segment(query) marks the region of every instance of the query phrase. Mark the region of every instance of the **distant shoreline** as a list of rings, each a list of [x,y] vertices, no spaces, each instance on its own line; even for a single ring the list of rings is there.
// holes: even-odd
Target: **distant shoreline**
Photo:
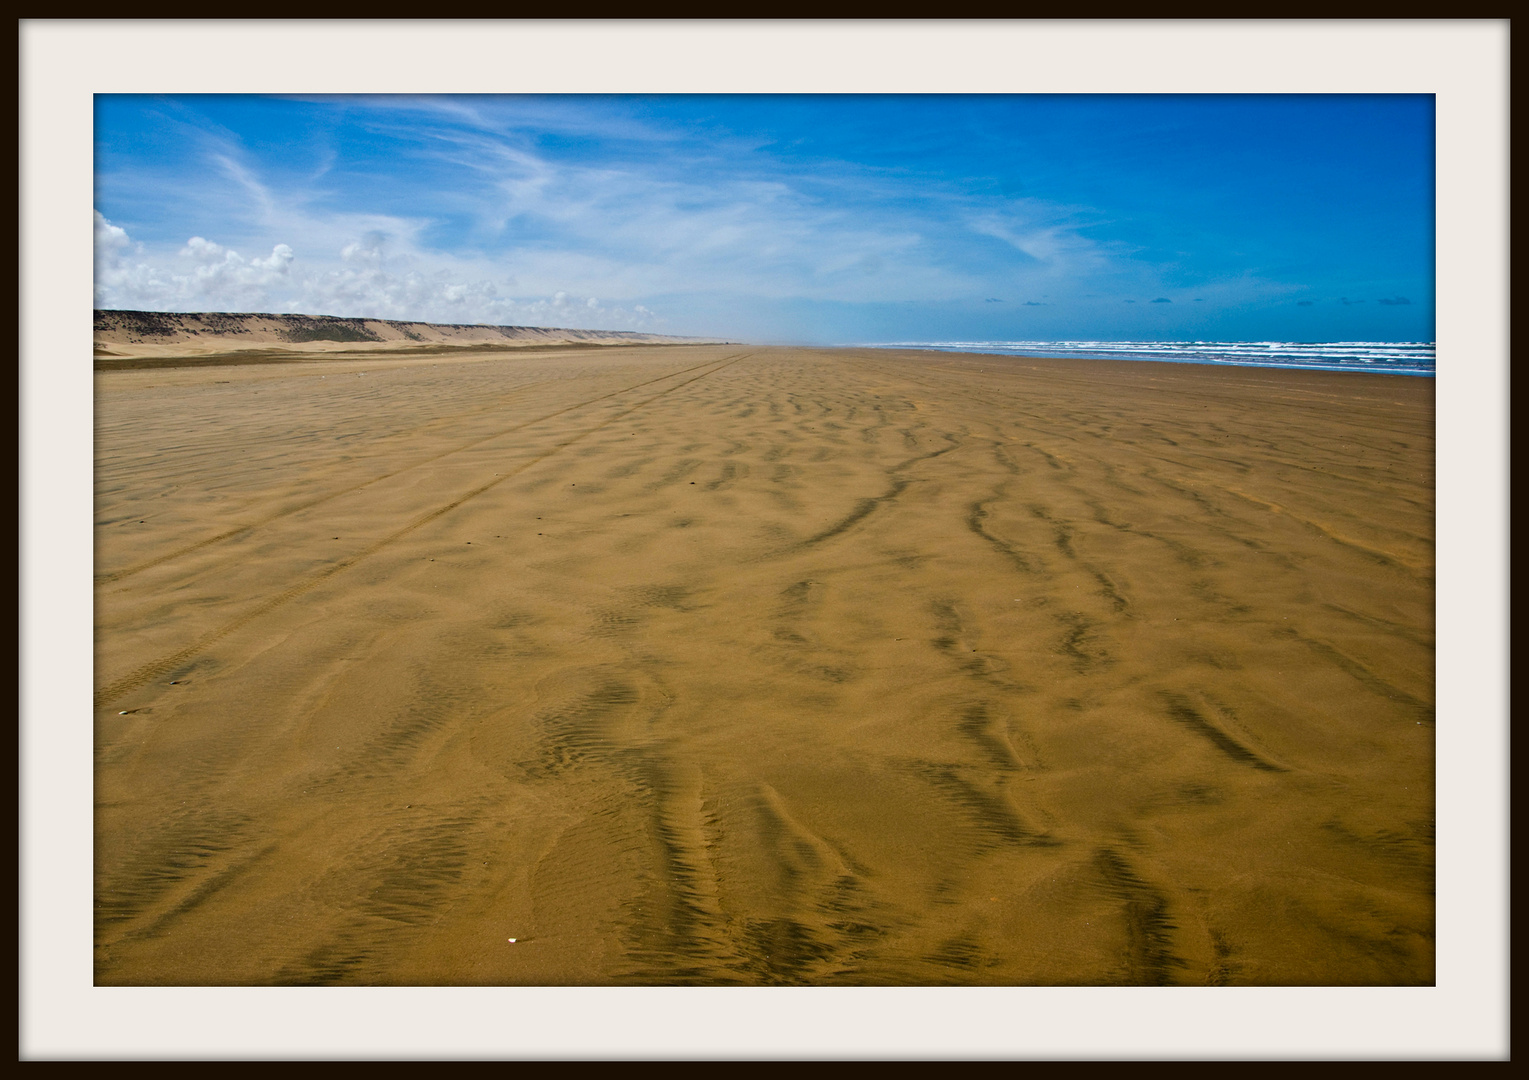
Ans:
[[[466,352],[511,352],[527,349],[616,348],[636,346],[742,344],[724,339],[571,328],[436,323],[295,314],[203,312],[193,313],[96,309],[94,321],[94,367],[99,371],[302,362],[320,359],[397,359],[431,357]],[[1382,374],[1430,378],[1435,376],[1434,342],[1129,341],[952,341],[946,340],[807,346],[802,348],[854,348],[1035,358],[1162,362],[1203,366]]]
[[[1119,341],[1070,341],[904,342],[860,344],[852,347],[972,354],[1069,359],[1097,359],[1177,363],[1222,367],[1250,367],[1278,370],[1360,372],[1432,378],[1435,374],[1435,342]]]

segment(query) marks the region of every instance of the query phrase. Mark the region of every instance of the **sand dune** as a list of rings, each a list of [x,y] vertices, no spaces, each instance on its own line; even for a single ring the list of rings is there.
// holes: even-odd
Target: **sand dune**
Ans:
[[[534,327],[447,324],[284,314],[216,313],[167,313],[138,311],[96,310],[94,318],[94,352],[98,370],[176,366],[229,358],[242,362],[285,362],[321,354],[421,354],[566,345],[621,345],[667,343],[701,344],[709,340],[633,332]]]
[[[96,974],[103,984],[1428,984],[1434,980],[1433,380],[1364,375],[865,351],[690,346],[346,359],[97,373]]]

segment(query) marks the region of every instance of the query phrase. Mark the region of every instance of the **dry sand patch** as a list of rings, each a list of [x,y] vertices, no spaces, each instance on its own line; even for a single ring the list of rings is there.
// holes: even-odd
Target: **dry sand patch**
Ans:
[[[1370,375],[861,351],[689,346],[101,372],[97,378],[97,981],[102,984],[375,983],[1429,984],[1433,979],[1433,381]]]

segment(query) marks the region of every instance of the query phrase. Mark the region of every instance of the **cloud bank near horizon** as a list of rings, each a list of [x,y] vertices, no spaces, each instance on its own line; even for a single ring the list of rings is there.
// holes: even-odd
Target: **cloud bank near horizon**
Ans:
[[[547,297],[520,299],[499,296],[492,279],[461,283],[448,265],[423,273],[406,259],[389,262],[377,248],[351,244],[341,251],[337,266],[301,267],[294,273],[295,251],[286,243],[277,243],[266,258],[249,257],[199,236],[192,236],[172,260],[150,256],[121,229],[96,212],[96,260],[95,307],[163,311],[227,311],[316,314],[453,324],[556,325],[569,328],[655,330],[659,319],[641,303],[627,307],[602,303],[597,297],[572,297],[562,290]]]

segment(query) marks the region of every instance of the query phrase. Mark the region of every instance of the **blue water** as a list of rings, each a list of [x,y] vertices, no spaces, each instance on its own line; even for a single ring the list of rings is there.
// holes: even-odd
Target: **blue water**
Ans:
[[[1435,344],[1431,342],[1330,342],[1326,343],[1181,341],[1177,342],[1120,341],[942,341],[877,343],[870,347],[934,350],[1009,355],[1162,361],[1203,364],[1339,371],[1366,371],[1430,377],[1435,376]]]

